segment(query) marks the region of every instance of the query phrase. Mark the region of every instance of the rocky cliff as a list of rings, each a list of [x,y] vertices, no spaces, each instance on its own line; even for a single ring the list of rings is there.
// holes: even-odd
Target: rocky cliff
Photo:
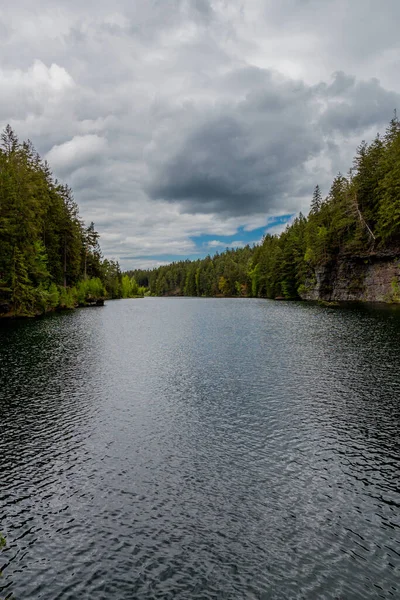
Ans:
[[[400,254],[378,254],[371,255],[346,257],[340,257],[334,262],[316,268],[302,287],[300,295],[302,299],[311,300],[400,303]]]

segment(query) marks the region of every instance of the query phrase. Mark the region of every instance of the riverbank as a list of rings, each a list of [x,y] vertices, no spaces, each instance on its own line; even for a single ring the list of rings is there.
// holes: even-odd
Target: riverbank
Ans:
[[[37,318],[49,314],[66,310],[74,310],[78,308],[91,307],[97,307],[104,306],[106,298],[93,298],[83,303],[79,303],[74,306],[60,306],[48,308],[42,311],[28,312],[20,312],[12,310],[11,304],[9,304],[3,301],[0,301],[0,319],[27,318]]]

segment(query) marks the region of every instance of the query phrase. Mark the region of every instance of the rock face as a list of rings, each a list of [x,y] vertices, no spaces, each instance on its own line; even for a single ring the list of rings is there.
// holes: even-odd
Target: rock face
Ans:
[[[301,290],[300,295],[302,299],[313,300],[336,301],[381,302],[392,303],[400,303],[400,256],[375,255],[374,256],[344,257],[340,258],[335,262],[316,268],[314,273],[310,276]]]

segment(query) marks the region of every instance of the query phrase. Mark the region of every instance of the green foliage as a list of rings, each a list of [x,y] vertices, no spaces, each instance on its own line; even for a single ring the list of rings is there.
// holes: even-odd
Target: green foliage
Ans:
[[[59,307],[63,309],[71,309],[75,308],[78,304],[77,294],[77,290],[74,288],[65,288],[60,288],[59,301]]]
[[[50,276],[48,269],[48,259],[45,247],[41,240],[36,240],[33,244],[33,251],[31,260],[30,271],[33,282],[40,283],[47,281]]]
[[[35,305],[40,313],[45,313],[56,307],[58,304],[59,294],[55,295],[54,292],[52,294],[42,283],[34,289]],[[57,296],[57,304],[54,305],[54,300]]]
[[[133,276],[139,285],[139,289],[148,290],[142,293],[160,296],[166,295],[183,296],[181,295],[203,297],[220,295],[229,296],[248,296],[251,288],[251,278],[249,274],[254,249],[248,246],[240,249],[228,249],[224,252],[213,257],[208,256],[202,260],[192,261],[187,260],[173,263],[170,265],[159,267],[150,271],[138,270],[125,274],[129,277]]]
[[[400,133],[391,141],[387,151],[383,157],[381,167],[382,177],[378,184],[378,189],[380,196],[380,202],[378,216],[378,229],[381,236],[384,241],[398,243],[400,240]]]
[[[1,136],[0,153],[0,303],[9,305],[13,315],[33,315],[62,307],[72,308],[78,303],[84,303],[100,297],[121,297],[121,273],[117,262],[102,260],[97,234],[93,222],[86,228],[79,216],[79,210],[70,188],[54,180],[48,164],[42,160],[30,142],[20,142],[8,124]]]
[[[135,287],[137,290],[137,285],[134,279],[128,276],[129,275],[125,275],[122,277],[121,284],[121,292],[122,298],[128,298],[133,297]]]
[[[59,305],[60,299],[60,293],[55,283],[51,283],[48,290],[48,302],[50,307],[54,309],[55,308]]]
[[[76,287],[76,299],[79,305],[84,305],[93,301],[97,299],[104,298],[106,291],[104,286],[102,282],[99,278],[91,278],[79,282]]]
[[[243,291],[242,288],[241,284],[237,281],[235,281],[235,288],[236,294],[237,296],[241,296]]]
[[[130,277],[128,275],[124,275],[122,278],[121,283],[121,292],[122,298],[129,298],[131,295],[131,290],[132,290]]]
[[[23,315],[29,315],[34,314],[34,289],[28,276],[28,272],[23,253],[19,249],[18,247],[15,247],[11,270],[11,299],[14,311],[16,313]]]
[[[123,274],[121,281],[121,294],[122,298],[128,298],[143,297],[146,293],[148,289],[144,286],[139,286],[134,276],[126,274]],[[159,283],[159,289],[161,289],[165,282],[161,281]]]
[[[114,261],[105,259],[101,265],[102,271],[101,279],[104,283],[106,289],[106,293],[108,297],[113,298],[119,298],[122,296],[121,281],[122,278],[120,268],[118,262]]]
[[[398,279],[394,277],[391,282],[391,287],[392,291],[391,298],[391,302],[398,303],[400,303],[400,287]]]
[[[314,190],[312,199],[311,203],[310,212],[314,214],[318,213],[321,208],[322,204],[322,196],[319,185],[317,185]]]
[[[249,275],[251,282],[251,296],[253,297],[257,296],[257,292],[259,287],[259,265],[257,262],[254,267],[249,269]]]

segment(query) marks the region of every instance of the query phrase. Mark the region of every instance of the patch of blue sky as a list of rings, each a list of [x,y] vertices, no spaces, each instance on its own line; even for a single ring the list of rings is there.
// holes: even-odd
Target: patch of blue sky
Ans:
[[[271,218],[265,226],[250,230],[240,227],[234,235],[226,236],[219,236],[206,234],[197,236],[191,238],[200,252],[213,253],[222,251],[228,248],[233,248],[242,247],[248,244],[251,246],[260,242],[265,234],[269,232],[274,233],[284,229],[284,226],[293,218],[294,214],[287,214]]]
[[[142,256],[138,255],[124,258],[128,260],[131,259],[139,260],[141,259],[154,261],[160,264],[167,264],[187,260],[195,260],[203,258],[208,255],[213,256],[218,252],[220,253],[226,250],[226,248],[234,248],[243,247],[248,244],[251,246],[260,242],[266,233],[276,233],[282,231],[287,223],[294,217],[293,213],[271,218],[265,226],[248,231],[241,226],[234,235],[226,236],[220,236],[205,234],[191,237],[196,249],[194,252],[182,254],[158,254]]]

